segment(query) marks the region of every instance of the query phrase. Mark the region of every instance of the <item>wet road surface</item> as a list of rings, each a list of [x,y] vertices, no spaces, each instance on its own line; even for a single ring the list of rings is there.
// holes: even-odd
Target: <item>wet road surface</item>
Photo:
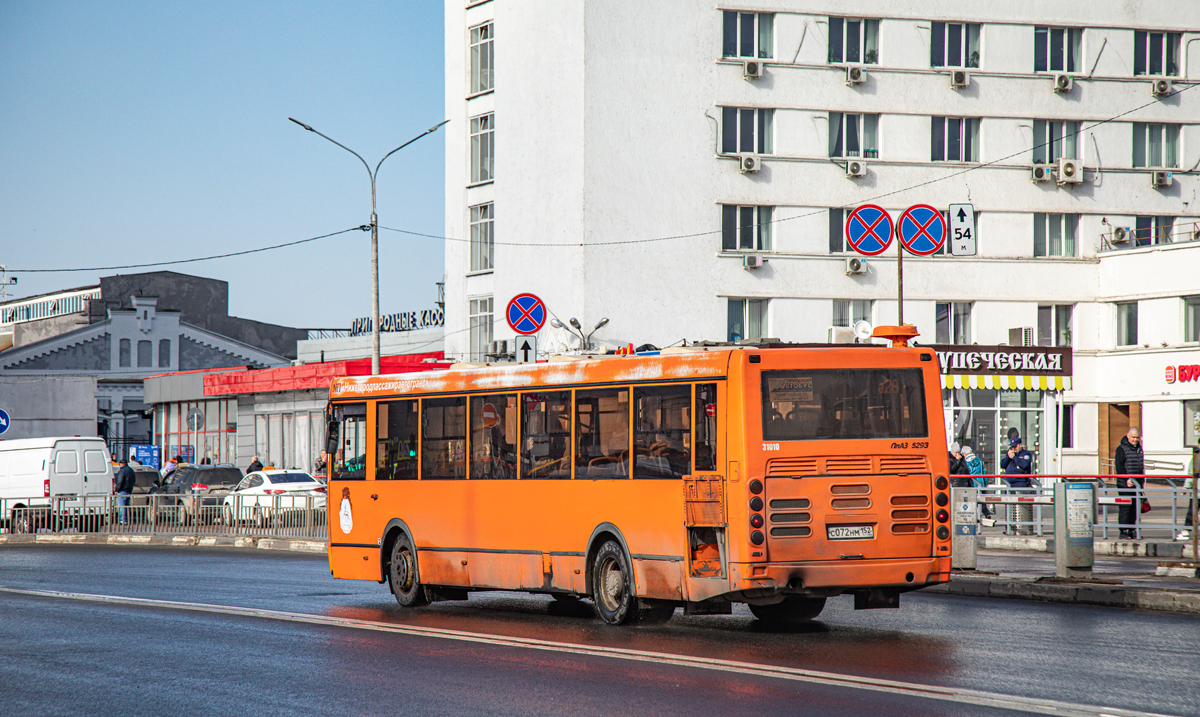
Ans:
[[[193,549],[89,546],[9,546],[0,550],[0,588],[197,603],[200,609],[0,592],[0,703],[9,714],[365,714],[963,714],[1013,714],[1034,708],[1001,709],[970,692],[1169,714],[1200,715],[1200,618],[1115,609],[913,594],[903,595],[900,610],[853,611],[851,598],[831,599],[822,616],[804,631],[770,632],[741,605],[730,616],[677,616],[663,625],[611,628],[593,619],[589,603],[563,604],[544,597],[510,593],[477,593],[467,602],[445,602],[418,610],[401,610],[382,584],[332,580],[323,556]],[[865,678],[856,688],[804,671]],[[261,616],[223,613],[218,605],[261,610]],[[952,696],[944,700],[920,695],[921,686]]]

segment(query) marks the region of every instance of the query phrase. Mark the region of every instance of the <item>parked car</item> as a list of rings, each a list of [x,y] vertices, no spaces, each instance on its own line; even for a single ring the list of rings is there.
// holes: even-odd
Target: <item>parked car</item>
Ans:
[[[257,527],[265,527],[273,522],[302,516],[309,511],[314,524],[324,518],[326,503],[326,486],[307,472],[296,470],[264,470],[251,473],[244,478],[231,493],[225,496],[222,512],[224,523],[231,525],[236,522],[249,523]]]
[[[30,533],[49,522],[52,504],[61,514],[57,518],[86,526],[97,523],[102,519],[104,501],[112,494],[113,473],[106,444],[103,439],[79,437],[49,437],[0,441],[0,520],[7,520],[11,532]]]
[[[129,467],[135,472],[135,485],[130,497],[131,515],[131,521],[149,521],[148,513],[151,502],[149,495],[161,484],[162,478],[160,472],[151,466],[140,464],[130,462]]]
[[[194,520],[202,523],[215,523],[220,517],[220,509],[223,498],[241,482],[243,475],[238,467],[227,464],[203,465],[182,464],[171,474],[166,482],[152,490],[150,494],[159,496],[154,500],[155,508],[150,517],[151,522],[177,522],[185,526]]]

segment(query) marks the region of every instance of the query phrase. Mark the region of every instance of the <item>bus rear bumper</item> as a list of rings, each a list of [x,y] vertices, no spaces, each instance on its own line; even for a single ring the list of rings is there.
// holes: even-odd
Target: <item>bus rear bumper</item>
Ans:
[[[804,562],[730,565],[733,590],[750,592],[759,591],[835,595],[845,591],[879,587],[898,588],[903,592],[950,581],[951,558],[947,557],[841,561],[808,561]]]

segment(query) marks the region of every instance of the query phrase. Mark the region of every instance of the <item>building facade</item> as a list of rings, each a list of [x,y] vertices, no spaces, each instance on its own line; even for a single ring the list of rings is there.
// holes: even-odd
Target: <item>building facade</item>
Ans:
[[[1200,152],[1200,54],[1193,55],[1200,5],[1187,1],[1074,0],[1053,4],[914,0],[887,4],[824,0],[732,4],[446,1],[446,70],[446,354],[459,359],[485,360],[492,340],[512,339],[502,316],[507,301],[523,292],[537,293],[563,322],[577,316],[585,330],[608,317],[592,341],[601,345],[669,345],[685,339],[828,341],[831,327],[898,321],[896,248],[852,266],[844,230],[847,211],[870,202],[898,217],[910,205],[973,204],[977,255],[905,257],[903,320],[916,325],[924,343],[967,347],[1029,344],[1073,349],[1069,389],[1013,389],[998,375],[995,388],[960,388],[947,379],[948,431],[978,441],[974,398],[991,406],[993,439],[1009,414],[1027,435],[1036,418],[1041,470],[1096,473],[1129,425],[1142,427],[1151,458],[1184,462],[1200,426],[1200,383],[1183,367],[1200,364],[1200,240],[1195,203]],[[546,329],[540,346],[577,346],[565,331]]]

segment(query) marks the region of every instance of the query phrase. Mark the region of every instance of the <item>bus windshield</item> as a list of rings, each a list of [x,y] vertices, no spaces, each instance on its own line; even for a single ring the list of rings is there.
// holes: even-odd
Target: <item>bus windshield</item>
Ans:
[[[826,369],[763,371],[762,379],[763,440],[778,441],[845,439],[917,438],[928,436],[923,378],[921,369]]]

